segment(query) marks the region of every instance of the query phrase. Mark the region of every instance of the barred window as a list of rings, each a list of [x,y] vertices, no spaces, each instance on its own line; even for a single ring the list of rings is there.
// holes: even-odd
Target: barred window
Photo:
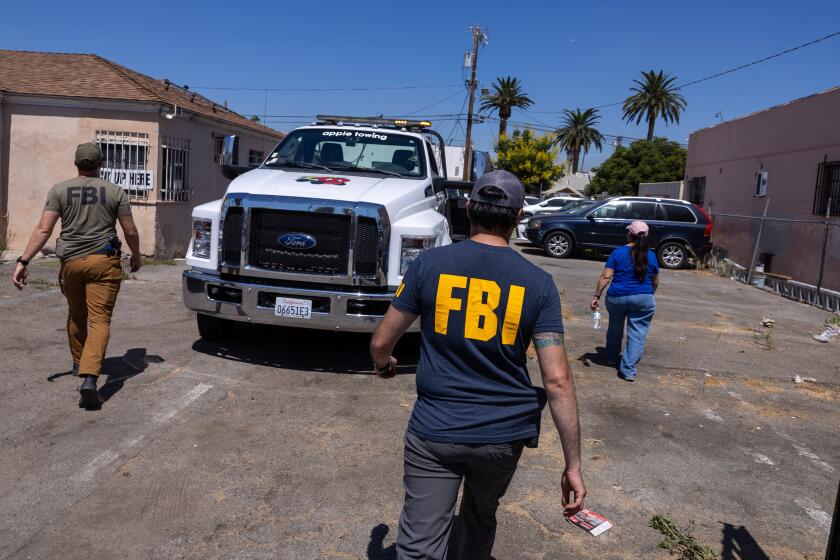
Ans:
[[[840,216],[840,161],[820,163],[818,167],[816,191],[813,210],[813,214],[818,215],[825,215],[830,203],[830,216]]]
[[[168,201],[190,201],[192,192],[190,185],[190,169],[191,155],[190,140],[165,137],[162,147],[161,182],[161,200]]]
[[[265,158],[263,151],[253,150],[249,150],[249,166],[253,167],[257,167],[262,164]]]
[[[113,131],[95,130],[94,143],[102,150],[103,160],[100,172],[102,178],[120,185],[132,198],[146,200],[153,187],[152,172],[147,169],[148,161],[149,137],[148,133]]]

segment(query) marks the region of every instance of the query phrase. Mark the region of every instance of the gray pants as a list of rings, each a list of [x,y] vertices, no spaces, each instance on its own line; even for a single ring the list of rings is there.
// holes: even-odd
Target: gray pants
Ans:
[[[407,432],[405,439],[404,471],[405,503],[400,519],[396,547],[398,560],[443,560],[455,558],[459,560],[488,560],[494,543],[496,527],[496,509],[512,478],[525,442],[494,444],[459,444],[430,442]],[[464,489],[455,536],[451,538],[455,506],[462,479],[464,479]]]

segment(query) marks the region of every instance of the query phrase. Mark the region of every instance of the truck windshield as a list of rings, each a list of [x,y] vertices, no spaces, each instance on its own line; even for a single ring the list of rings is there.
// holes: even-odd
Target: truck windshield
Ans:
[[[301,167],[299,166],[326,168],[335,172],[363,172],[402,176],[408,178],[425,176],[425,168],[421,141],[413,137],[396,133],[386,129],[374,131],[354,130],[350,128],[337,128],[335,129],[302,129],[291,132],[266,159],[265,167]]]

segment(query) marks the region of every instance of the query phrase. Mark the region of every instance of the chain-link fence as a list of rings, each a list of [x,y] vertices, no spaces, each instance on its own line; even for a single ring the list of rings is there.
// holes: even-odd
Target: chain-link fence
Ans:
[[[718,211],[712,207],[711,216],[714,224],[712,239],[714,246],[710,264],[718,271],[745,282],[772,289],[787,297],[840,312],[840,220],[831,217],[828,211],[824,217],[816,216],[810,219],[789,218],[770,215],[753,216]]]

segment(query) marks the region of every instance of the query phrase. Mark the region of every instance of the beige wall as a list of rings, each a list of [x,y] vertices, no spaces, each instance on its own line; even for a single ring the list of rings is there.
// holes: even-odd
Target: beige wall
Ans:
[[[75,176],[76,170],[73,159],[77,144],[93,141],[96,130],[112,130],[148,133],[152,142],[157,136],[157,114],[96,109],[84,109],[67,107],[8,104],[5,109],[7,113],[9,151],[8,192],[8,233],[11,239],[10,247],[16,251],[22,251],[41,214],[47,193],[52,185]],[[150,253],[154,251],[154,212],[135,210],[142,241],[141,251]],[[149,165],[153,170],[157,163],[155,150],[149,150]],[[53,244],[58,232],[57,227],[49,243]]]
[[[638,196],[659,197],[677,199],[685,199],[684,181],[671,181],[669,182],[645,183],[639,183]]]
[[[184,256],[191,232],[191,211],[194,206],[222,197],[229,182],[214,159],[214,136],[240,135],[240,164],[247,165],[249,148],[268,153],[279,140],[187,114],[171,120],[161,118],[157,104],[129,104],[117,102],[91,101],[84,108],[85,101],[70,102],[60,101],[50,103],[35,98],[36,106],[26,102],[0,102],[0,224],[8,233],[12,251],[22,251],[41,213],[46,195],[52,185],[77,175],[72,160],[76,145],[94,140],[96,130],[148,133],[149,137],[148,168],[154,172],[155,187],[147,201],[132,201],[133,212],[141,237],[141,253],[163,257]],[[162,158],[161,144],[165,136],[190,140],[191,153],[189,188],[193,190],[193,199],[183,202],[167,202],[159,200],[162,175],[159,162]],[[8,206],[8,225],[2,222],[3,207]],[[8,162],[8,174],[4,174],[3,162]],[[120,109],[109,109],[110,105],[120,105]],[[50,244],[59,232],[57,227]]]
[[[818,166],[822,161],[840,161],[840,87],[693,133],[690,137],[686,169],[686,181],[696,177],[706,177],[704,206],[715,213],[761,216],[765,203],[770,200],[767,216],[819,221],[824,216],[813,213]],[[772,271],[812,284],[816,282],[825,227],[818,224],[795,224],[787,222],[767,222],[758,252],[773,254]],[[749,265],[759,221],[720,216],[715,221],[713,236],[716,245],[742,265]],[[827,248],[826,270],[840,270],[840,235],[832,235]],[[756,174],[760,169],[768,172],[766,197],[754,197]],[[840,275],[832,275],[830,289],[840,289]]]

